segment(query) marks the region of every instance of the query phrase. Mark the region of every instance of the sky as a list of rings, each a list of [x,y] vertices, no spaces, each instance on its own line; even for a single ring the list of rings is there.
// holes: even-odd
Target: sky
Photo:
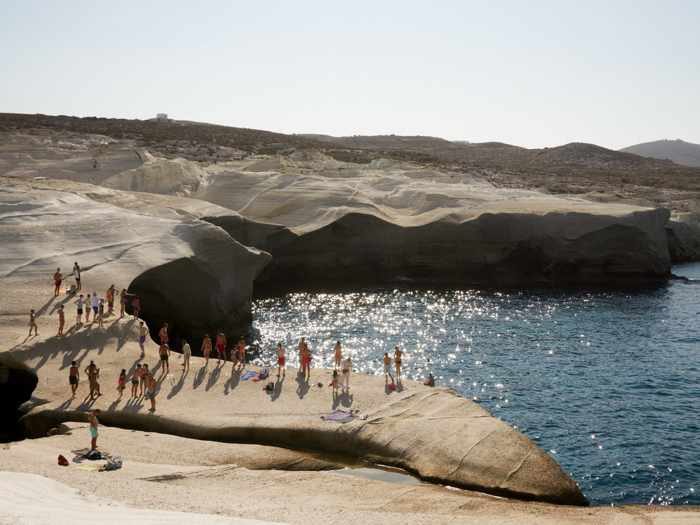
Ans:
[[[589,142],[616,149],[641,142],[667,138],[700,143],[700,0],[518,1],[304,1],[121,1],[117,2],[0,0],[0,112],[36,113],[145,119],[163,111],[173,118],[292,133],[427,135],[474,142],[496,140],[528,147],[553,146],[575,141]]]

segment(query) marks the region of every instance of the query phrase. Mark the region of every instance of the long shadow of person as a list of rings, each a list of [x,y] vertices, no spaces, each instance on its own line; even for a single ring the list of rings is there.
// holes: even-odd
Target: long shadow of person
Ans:
[[[297,387],[296,392],[299,398],[302,399],[309,392],[310,386],[307,379],[302,375],[298,373],[296,380],[298,386]]]
[[[193,383],[193,389],[197,389],[202,383],[206,374],[207,369],[205,366],[201,366],[195,375]]]
[[[351,407],[354,399],[354,395],[350,394],[346,391],[342,391],[339,395],[334,395],[332,405],[332,409],[337,409],[341,405],[344,407]]]
[[[274,382],[274,387],[270,397],[271,401],[274,401],[279,398],[282,392],[282,389],[285,378],[284,376],[280,377],[277,377],[275,384]]]
[[[185,382],[186,378],[189,374],[189,370],[185,371],[183,370],[179,380],[172,388],[168,395],[167,394],[167,399],[171,399],[180,392]]]
[[[219,378],[222,368],[219,364],[212,371],[209,376],[205,390],[208,391],[216,384]]]
[[[238,369],[233,366],[229,380],[226,382],[224,391],[225,395],[228,395],[230,391],[234,389],[239,385],[240,381],[241,374],[241,370]]]

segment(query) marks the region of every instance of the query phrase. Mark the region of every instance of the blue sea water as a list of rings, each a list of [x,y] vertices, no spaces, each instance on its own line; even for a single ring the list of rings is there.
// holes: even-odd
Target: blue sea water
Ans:
[[[333,344],[338,338],[352,355],[356,370],[381,374],[381,357],[398,343],[406,352],[407,375],[420,380],[431,370],[439,384],[449,386],[486,407],[492,413],[523,432],[549,453],[575,478],[592,504],[700,504],[700,285],[675,281],[662,288],[635,292],[623,291],[559,292],[545,291],[388,291],[322,294],[293,294],[254,302],[254,325],[262,350],[261,361],[272,363],[274,346],[279,340],[292,348],[302,334],[309,338],[316,364],[331,365]],[[700,264],[675,267],[674,273],[700,280]]]

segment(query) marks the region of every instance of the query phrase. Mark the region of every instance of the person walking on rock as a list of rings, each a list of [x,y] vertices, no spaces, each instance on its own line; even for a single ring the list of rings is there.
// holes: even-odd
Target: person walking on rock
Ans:
[[[65,318],[64,305],[60,305],[58,309],[58,316],[59,324],[57,336],[63,336],[63,331],[65,324]]]
[[[190,344],[185,340],[183,340],[182,350],[183,362],[182,366],[183,368],[183,373],[188,372],[190,367],[190,359],[192,354]]]
[[[93,451],[97,449],[98,430],[99,424],[97,417],[99,410],[91,410],[88,415],[90,436],[91,436],[91,446],[90,450]]]
[[[57,269],[53,276],[54,286],[54,297],[58,297],[60,294],[61,282],[62,284],[63,277],[60,271],[60,268],[57,268]]]
[[[146,354],[145,353],[145,344],[148,331],[143,321],[139,321],[139,336],[138,340],[142,355]]]
[[[32,330],[34,330],[34,335],[37,336],[38,334],[38,327],[36,321],[36,314],[34,309],[30,309],[29,320],[29,333],[28,337],[32,335]]]
[[[202,343],[201,350],[202,354],[205,359],[205,367],[207,367],[211,352],[212,348],[212,342],[209,334],[205,334]]]
[[[286,374],[286,359],[285,350],[281,342],[278,343],[276,352],[277,356],[278,370],[277,377],[280,377],[280,372],[284,378]]]
[[[69,370],[69,383],[71,390],[72,396],[74,399],[79,383],[79,368],[76,361],[72,361],[71,366]]]

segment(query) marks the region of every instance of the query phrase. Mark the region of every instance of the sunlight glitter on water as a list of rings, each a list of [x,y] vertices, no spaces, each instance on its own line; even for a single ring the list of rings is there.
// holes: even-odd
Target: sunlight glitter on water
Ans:
[[[440,385],[452,387],[465,397],[483,404],[495,415],[516,426],[546,450],[556,450],[556,459],[572,474],[593,503],[700,503],[695,487],[700,486],[700,422],[696,387],[700,383],[698,286],[675,283],[666,288],[632,294],[621,292],[560,292],[398,291],[316,294],[299,293],[255,302],[253,315],[262,364],[274,363],[274,346],[280,341],[288,347],[290,365],[297,366],[296,345],[300,336],[306,336],[314,356],[313,366],[332,366],[334,341],[341,340],[346,353],[351,353],[356,371],[381,375],[383,352],[392,354],[395,344],[403,349],[406,376],[422,380],[431,371]],[[700,265],[685,267],[690,277],[700,278]]]

